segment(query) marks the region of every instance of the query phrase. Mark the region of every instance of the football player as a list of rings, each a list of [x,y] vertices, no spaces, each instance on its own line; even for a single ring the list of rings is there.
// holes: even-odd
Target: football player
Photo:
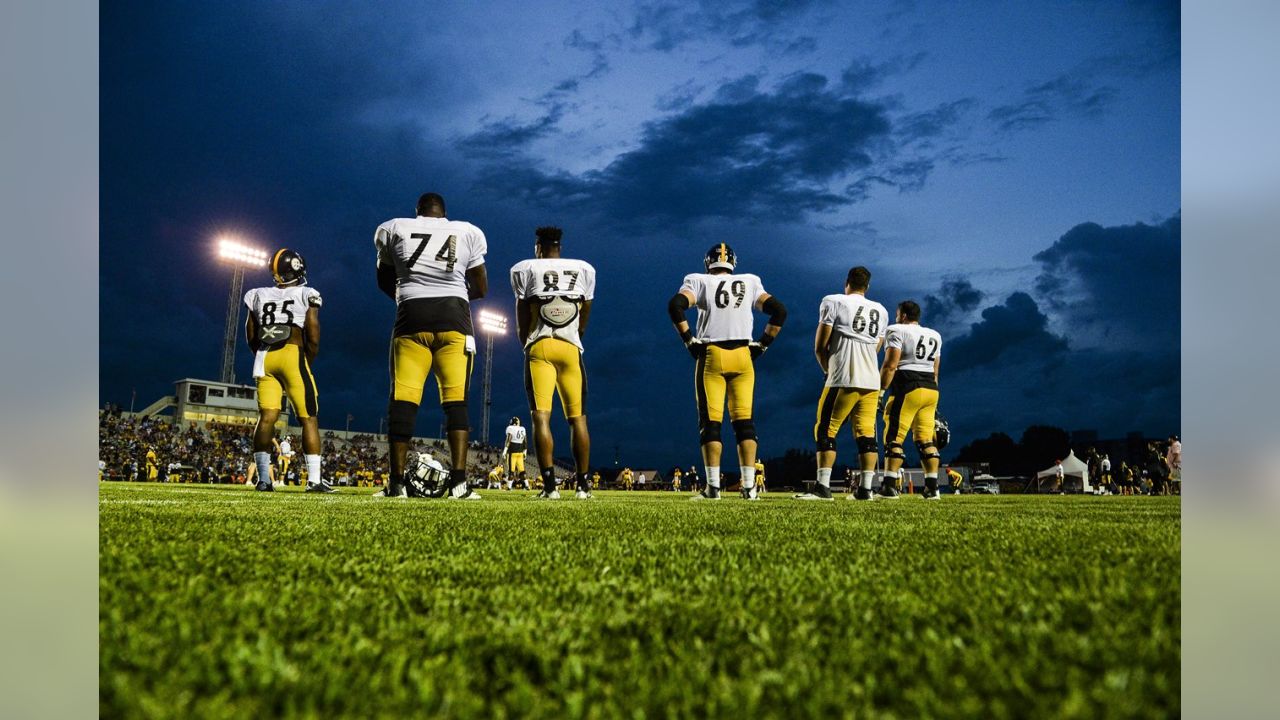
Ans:
[[[589,472],[590,442],[585,408],[587,377],[582,357],[584,351],[582,340],[589,320],[595,285],[595,269],[587,262],[561,257],[562,229],[547,226],[535,229],[535,258],[522,261],[511,268],[510,278],[516,301],[517,332],[525,352],[525,384],[531,411],[536,453],[543,483],[540,498],[559,499],[553,464],[553,440],[550,425],[553,393],[557,395],[570,429],[571,447],[576,466],[576,499],[591,499]]]
[[[903,443],[910,429],[921,459],[926,487],[922,497],[926,500],[940,500],[938,476],[941,456],[935,442],[936,415],[939,398],[938,382],[942,340],[938,331],[919,324],[921,313],[919,304],[907,299],[898,305],[894,324],[888,326],[880,382],[884,412],[885,476],[879,492],[879,497],[891,499],[899,497],[898,476],[905,459]]]
[[[437,193],[426,193],[419,197],[414,218],[394,218],[379,225],[373,238],[377,253],[377,279],[379,288],[396,302],[397,309],[390,350],[391,389],[388,412],[389,480],[381,496],[402,497],[406,492],[405,478],[406,462],[428,374],[435,377],[443,413],[451,460],[447,492],[450,499],[475,500],[480,496],[469,488],[466,474],[469,431],[467,404],[470,376],[476,351],[469,300],[483,298],[488,290],[484,260],[488,245],[484,233],[472,223],[447,219],[444,199]]]
[[[758,458],[755,464],[756,474],[756,482],[759,494],[763,494],[767,492],[765,480],[765,468],[762,462]]]
[[[526,430],[521,425],[519,418],[513,416],[505,432],[505,439],[503,455],[506,459],[506,466],[507,476],[511,478],[513,488],[517,480],[526,489],[530,488],[524,464],[526,440]]]
[[[736,253],[725,243],[716,243],[704,257],[705,272],[687,274],[680,289],[668,302],[669,316],[678,334],[695,361],[695,393],[699,418],[700,444],[706,472],[706,489],[692,499],[720,499],[721,428],[726,399],[735,436],[744,498],[754,500],[759,497],[755,484],[756,436],[753,419],[754,362],[772,343],[786,320],[786,308],[780,301],[765,291],[758,275],[736,273]],[[753,310],[769,313],[769,321],[759,338],[752,340]],[[697,333],[691,331],[685,316],[690,307],[697,307]]]
[[[679,467],[675,467],[672,473],[672,490],[675,492],[679,492],[681,488],[682,471]]]
[[[303,453],[309,476],[306,492],[332,493],[334,489],[321,475],[321,441],[318,426],[318,393],[311,368],[318,351],[320,336],[319,312],[322,302],[320,292],[306,285],[306,263],[302,256],[293,250],[282,248],[273,255],[270,266],[275,282],[273,286],[251,289],[245,294],[244,302],[248,309],[245,331],[249,346],[254,353],[253,376],[256,380],[259,415],[253,439],[254,460],[258,471],[255,490],[271,491],[272,452],[276,447],[275,428],[285,395],[302,426]]]
[[[822,300],[815,340],[815,356],[826,377],[823,390],[819,400],[814,435],[817,446],[817,481],[810,492],[796,495],[797,500],[831,501],[830,480],[836,457],[836,437],[841,426],[852,415],[853,432],[859,458],[861,481],[849,499],[873,500],[871,489],[877,463],[876,414],[880,383],[877,355],[884,341],[889,319],[884,306],[865,297],[872,275],[866,267],[858,266],[849,270],[842,294],[827,295]]]

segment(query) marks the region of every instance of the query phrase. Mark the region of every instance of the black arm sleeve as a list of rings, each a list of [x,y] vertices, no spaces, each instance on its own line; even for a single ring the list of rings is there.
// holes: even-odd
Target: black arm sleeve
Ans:
[[[394,301],[396,298],[396,273],[394,267],[389,265],[379,264],[377,267],[377,283],[380,290]]]
[[[690,306],[688,299],[683,293],[677,293],[669,300],[668,307],[669,316],[673,324],[677,325],[681,322],[686,320],[685,315]]]
[[[787,315],[787,311],[785,307],[776,297],[771,295],[762,305],[762,309],[769,314],[769,323],[778,327],[782,327],[786,321]]]

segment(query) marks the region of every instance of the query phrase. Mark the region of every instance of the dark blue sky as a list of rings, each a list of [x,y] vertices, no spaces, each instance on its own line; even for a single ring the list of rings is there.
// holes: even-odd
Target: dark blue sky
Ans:
[[[530,254],[535,225],[564,226],[566,252],[598,267],[598,289],[587,353],[595,460],[657,465],[697,460],[691,362],[669,328],[664,304],[711,243],[726,240],[789,308],[791,321],[758,368],[756,411],[765,456],[808,445],[821,378],[811,351],[819,299],[839,289],[848,266],[865,263],[874,273],[871,295],[887,305],[916,298],[945,338],[941,410],[951,419],[957,442],[1038,422],[1117,435],[1130,430],[1169,433],[1180,423],[1179,17],[1177,3],[841,3],[760,1],[736,3],[493,3],[421,4],[110,3],[101,9],[101,400],[128,403],[132,387],[144,406],[185,376],[217,377],[228,273],[213,260],[212,239],[226,231],[268,248],[287,245],[307,255],[313,284],[326,298],[321,358],[316,365],[323,425],[376,429],[385,410],[387,341],[394,309],[374,285],[372,232],[381,220],[410,213],[419,192],[443,192],[452,216],[478,224],[489,235],[491,296],[479,306],[512,311],[507,269]],[[495,359],[495,418],[527,413],[516,341],[508,335]],[[418,431],[434,435],[440,411],[427,403]],[[242,346],[237,376],[249,377],[250,355]]]

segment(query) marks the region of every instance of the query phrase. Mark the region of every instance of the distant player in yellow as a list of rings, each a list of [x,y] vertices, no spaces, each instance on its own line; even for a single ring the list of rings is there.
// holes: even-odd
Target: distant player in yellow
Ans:
[[[405,497],[410,487],[406,477],[409,450],[428,375],[435,378],[450,452],[449,476],[444,487],[422,490],[426,494],[460,500],[477,500],[481,497],[469,488],[466,470],[470,427],[467,403],[475,349],[470,301],[487,295],[488,283],[485,261],[487,241],[483,232],[471,223],[447,218],[443,196],[427,192],[419,197],[414,218],[394,218],[380,224],[375,233],[378,287],[397,303],[390,352],[391,395],[388,407],[389,481],[378,497]]]
[[[501,489],[503,484],[503,479],[504,469],[502,465],[497,465],[492,468],[488,474],[488,489]]]
[[[962,493],[963,477],[961,473],[948,466],[946,469],[946,474],[954,493],[958,495]]]
[[[157,482],[159,469],[158,458],[153,448],[148,448],[145,456],[146,474],[146,478],[148,482]]]
[[[756,480],[758,489],[760,494],[767,492],[765,481],[765,468],[762,462],[758,458],[755,464],[756,472]]]
[[[632,490],[633,476],[632,470],[628,467],[623,469],[620,475],[621,484],[623,489],[628,491]]]
[[[525,385],[531,411],[535,448],[543,486],[540,498],[559,499],[553,464],[554,449],[550,423],[553,397],[557,395],[570,430],[570,444],[575,463],[576,499],[591,499],[589,472],[590,442],[586,412],[587,376],[583,359],[584,349],[582,338],[588,325],[595,288],[596,270],[586,261],[562,257],[561,250],[563,232],[559,227],[545,226],[535,229],[535,257],[520,262],[511,268],[510,279],[516,301],[517,331],[525,353]]]
[[[924,471],[925,487],[923,500],[940,500],[938,479],[940,456],[935,440],[936,414],[939,398],[938,381],[942,339],[937,331],[919,324],[921,313],[918,303],[909,300],[899,303],[896,313],[896,322],[889,327],[885,343],[885,354],[881,372],[881,388],[887,395],[884,405],[885,478],[879,493],[881,498],[898,498],[898,474],[906,458],[902,444],[909,430],[913,435]]]
[[[599,471],[595,471],[592,475],[591,479],[592,485],[592,490],[598,490],[600,485],[601,477]]]
[[[678,492],[681,490],[682,470],[678,467],[674,469],[672,476],[672,488],[674,492]]]
[[[668,302],[668,313],[677,333],[696,362],[694,376],[695,396],[699,420],[699,440],[706,473],[706,489],[693,500],[716,500],[720,499],[721,430],[726,401],[735,437],[744,499],[758,500],[755,483],[756,435],[753,414],[755,375],[754,363],[775,339],[786,319],[786,309],[780,301],[764,290],[760,276],[736,272],[736,253],[725,243],[717,243],[708,250],[704,258],[705,272],[687,274],[678,292]],[[768,313],[770,319],[758,339],[752,339],[754,321],[753,310]],[[685,315],[690,308],[697,308],[697,332],[691,330]]]
[[[520,419],[513,416],[505,432],[505,439],[503,454],[506,459],[506,471],[513,489],[518,481],[526,489],[530,488],[525,468],[526,432],[525,428],[521,426]]]

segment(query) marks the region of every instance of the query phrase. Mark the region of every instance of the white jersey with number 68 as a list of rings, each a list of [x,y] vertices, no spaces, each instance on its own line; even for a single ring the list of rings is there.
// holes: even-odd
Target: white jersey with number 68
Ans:
[[[706,273],[693,273],[685,276],[681,291],[691,293],[695,299],[693,305],[698,311],[696,337],[703,342],[750,341],[753,335],[753,308],[760,297],[766,294],[760,278],[754,274]]]
[[[868,390],[880,389],[880,377],[877,356],[880,342],[885,336],[889,322],[888,314],[883,305],[857,293],[827,295],[820,306],[819,324],[831,326],[826,387],[847,387]]]

